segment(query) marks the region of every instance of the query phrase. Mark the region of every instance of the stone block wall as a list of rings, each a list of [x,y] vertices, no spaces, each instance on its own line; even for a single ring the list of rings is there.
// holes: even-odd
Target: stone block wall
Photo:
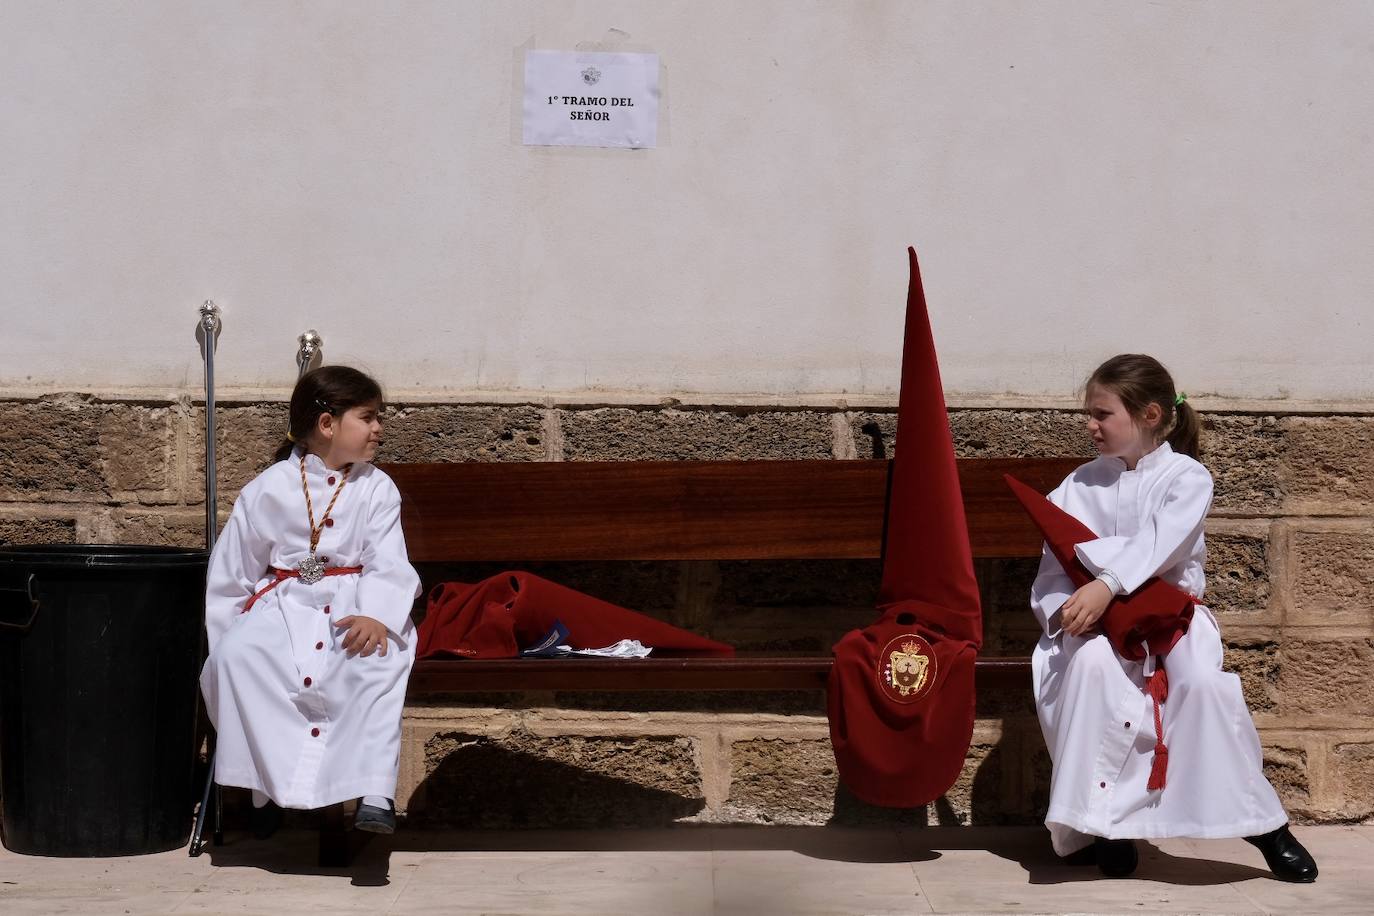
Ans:
[[[512,684],[508,694],[435,698],[407,709],[399,800],[417,823],[459,826],[580,826],[678,823],[1031,823],[1044,816],[1049,763],[1028,695],[985,693],[964,773],[946,796],[924,810],[869,809],[838,786],[820,693],[725,695],[536,693]],[[1264,743],[1267,771],[1297,821],[1356,822],[1374,818],[1374,415],[1359,412],[1290,414],[1232,409],[1205,413],[1204,457],[1218,484],[1209,524],[1208,600],[1222,623],[1227,667],[1239,675]],[[203,539],[203,409],[190,399],[152,401],[61,394],[0,401],[0,543],[102,542],[196,545]],[[426,402],[390,407],[384,461],[503,461],[767,458],[851,459],[895,454],[893,409],[686,406],[674,401],[636,407]],[[551,564],[535,571],[745,648],[825,651],[844,631],[871,621],[878,574],[876,562]],[[952,409],[951,424],[958,454],[969,456],[1089,455],[1077,412],[993,406]],[[278,444],[286,416],[282,403],[222,403],[218,417],[220,517]],[[979,561],[989,654],[1026,654],[1038,634],[1024,601],[1035,563]],[[479,577],[493,568],[469,566],[422,569],[427,577]]]

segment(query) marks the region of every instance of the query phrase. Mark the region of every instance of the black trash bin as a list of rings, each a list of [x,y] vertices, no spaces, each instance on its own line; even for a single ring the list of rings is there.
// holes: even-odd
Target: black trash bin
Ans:
[[[105,856],[153,853],[185,846],[189,839],[193,801],[194,740],[207,556],[204,550],[147,546],[47,545],[0,547],[0,790],[4,845],[14,852],[56,856]]]

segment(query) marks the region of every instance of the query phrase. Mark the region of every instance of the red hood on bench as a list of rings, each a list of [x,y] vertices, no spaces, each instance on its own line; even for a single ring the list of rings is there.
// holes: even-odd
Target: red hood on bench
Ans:
[[[827,690],[830,731],[841,781],[863,802],[892,807],[913,807],[934,801],[952,785],[962,769],[974,724],[974,663],[982,641],[982,613],[950,430],[916,252],[909,248],[910,274],[899,402],[896,454],[892,465],[879,604],[882,616],[869,627],[847,633],[834,648],[835,660]]]
[[[575,648],[601,648],[623,639],[635,639],[653,650],[655,656],[690,655],[734,655],[733,648],[647,616],[601,600],[526,572],[507,571],[473,584],[454,582],[438,584],[428,595],[427,614],[418,629],[417,656],[453,655],[470,658],[514,658],[522,649],[536,644],[560,621],[569,631],[567,642]]]

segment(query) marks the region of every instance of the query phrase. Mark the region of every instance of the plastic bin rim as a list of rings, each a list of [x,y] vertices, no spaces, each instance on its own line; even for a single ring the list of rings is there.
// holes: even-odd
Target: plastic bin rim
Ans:
[[[155,545],[63,544],[45,544],[41,545],[11,545],[0,548],[0,565],[20,564],[33,567],[94,568],[126,568],[143,566],[166,567],[204,565],[210,556],[205,549]]]

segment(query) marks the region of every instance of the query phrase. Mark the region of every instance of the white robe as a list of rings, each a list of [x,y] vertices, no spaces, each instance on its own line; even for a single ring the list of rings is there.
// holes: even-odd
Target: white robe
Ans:
[[[1261,746],[1236,675],[1222,671],[1222,642],[1211,610],[1199,604],[1188,632],[1165,657],[1170,696],[1160,709],[1169,756],[1166,787],[1156,791],[1146,790],[1156,737],[1152,703],[1144,688],[1147,662],[1130,662],[1117,655],[1105,635],[1072,636],[1061,632],[1059,609],[1075,589],[1057,560],[1045,549],[1030,604],[1045,631],[1032,655],[1034,691],[1041,727],[1054,765],[1047,823],[1056,853],[1066,855],[1089,844],[1092,838],[1234,837],[1257,835],[1280,827],[1288,820],[1276,794],[1263,775]],[[1076,547],[1077,556],[1095,576],[1109,570],[1130,593],[1154,575],[1200,598],[1204,588],[1204,521],[1212,500],[1212,477],[1200,463],[1176,452],[1166,443],[1144,457],[1132,471],[1116,458],[1099,458],[1076,469],[1048,498],[1101,536]]]
[[[418,575],[408,562],[400,520],[400,493],[389,477],[368,463],[355,466],[330,515],[333,524],[323,529],[317,552],[330,567],[363,566],[362,573],[326,577],[313,585],[287,578],[242,614],[247,599],[272,580],[267,568],[294,569],[309,552],[309,528],[297,454],[268,468],[242,490],[211,557],[207,580],[206,620],[210,652],[201,675],[201,687],[217,736],[215,778],[219,784],[257,789],[284,807],[310,809],[368,795],[394,797],[399,759],[402,707],[415,649],[410,611],[420,588]],[[355,613],[379,619],[388,629],[387,655],[348,657],[341,645],[347,630],[333,623]],[[337,476],[313,453],[304,459],[317,524],[333,494]]]

